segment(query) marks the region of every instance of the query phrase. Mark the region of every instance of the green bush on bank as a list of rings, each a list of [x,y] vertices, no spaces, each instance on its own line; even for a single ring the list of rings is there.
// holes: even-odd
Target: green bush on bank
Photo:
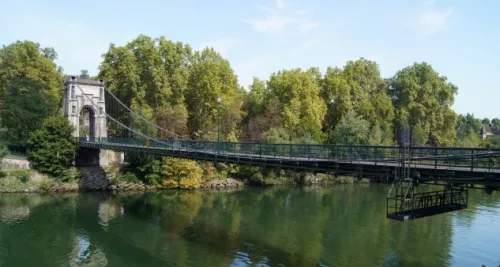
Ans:
[[[43,123],[42,128],[33,132],[28,140],[28,147],[29,153],[27,159],[34,163],[34,168],[41,172],[49,175],[62,182],[69,182],[74,176],[70,169],[75,158],[76,154],[76,141],[72,135],[74,129],[70,124],[67,119],[61,116],[48,117]]]

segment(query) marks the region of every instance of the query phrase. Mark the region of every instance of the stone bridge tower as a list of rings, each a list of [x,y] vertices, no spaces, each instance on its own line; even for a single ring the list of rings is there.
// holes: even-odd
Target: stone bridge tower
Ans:
[[[64,100],[63,98],[64,115],[74,128],[73,136],[83,138],[86,140],[98,142],[107,137],[107,125],[105,99],[105,82],[101,80],[81,79],[76,76],[70,76],[66,78],[64,85]],[[83,148],[81,147],[75,160],[75,165],[80,166],[107,166],[111,163],[123,163],[123,153],[117,153],[112,151],[101,149]]]
[[[75,128],[73,135],[77,137],[103,138],[107,137],[107,133],[105,109],[105,94],[104,90],[105,84],[103,80],[80,79],[75,76],[69,76],[65,81],[64,105],[64,114]],[[88,111],[84,114],[88,114],[88,118],[84,118],[84,123],[88,123],[88,132],[84,136],[80,136],[82,126],[80,122],[82,113],[83,110]]]

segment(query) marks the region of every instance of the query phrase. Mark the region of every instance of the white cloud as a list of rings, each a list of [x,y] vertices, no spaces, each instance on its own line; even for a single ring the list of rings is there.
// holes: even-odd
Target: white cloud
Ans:
[[[446,29],[449,24],[449,20],[453,12],[452,9],[443,10],[433,9],[427,9],[427,10],[420,12],[417,18],[415,25],[415,30],[424,35],[428,35],[435,34]]]
[[[282,0],[276,0],[274,7],[260,6],[259,8],[268,14],[257,18],[243,19],[243,22],[250,24],[257,31],[264,33],[276,33],[283,32],[288,29],[291,28],[297,29],[303,32],[309,32],[319,27],[320,23],[309,17],[313,13],[311,8],[300,8],[293,3]]]
[[[235,46],[237,42],[235,39],[231,38],[223,38],[221,39],[204,42],[200,44],[198,50],[201,50],[207,47],[212,47],[224,57],[227,57],[228,55]]]

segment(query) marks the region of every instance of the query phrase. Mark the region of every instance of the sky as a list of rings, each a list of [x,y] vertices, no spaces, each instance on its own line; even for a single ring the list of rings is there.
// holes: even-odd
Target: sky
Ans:
[[[214,0],[210,1],[194,0],[175,1],[165,0],[119,1],[111,0],[103,1],[91,0],[83,1],[43,0],[0,0],[2,9],[0,20],[0,44],[7,45],[18,40],[28,40],[38,42],[44,47],[54,47],[58,54],[57,63],[62,66],[66,74],[79,74],[81,69],[87,69],[91,75],[97,74],[102,57],[111,43],[122,45],[142,34],[154,37],[164,36],[170,40],[188,43],[195,49],[201,49],[207,46],[213,47],[230,62],[242,86],[248,87],[254,76],[266,80],[271,73],[284,69],[318,67],[323,71],[329,66],[344,66],[347,61],[362,57],[377,61],[383,77],[391,77],[399,70],[416,62],[428,62],[438,72],[459,88],[453,108],[457,113],[472,113],[477,117],[500,117],[500,88],[498,79],[500,72],[500,16],[496,15],[500,7],[500,0],[473,1],[469,0],[308,0]]]

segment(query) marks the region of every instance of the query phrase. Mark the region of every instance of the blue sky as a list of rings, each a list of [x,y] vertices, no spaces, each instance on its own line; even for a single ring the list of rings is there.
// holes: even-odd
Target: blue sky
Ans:
[[[91,74],[96,74],[101,57],[111,43],[122,45],[143,33],[152,37],[165,36],[171,40],[187,42],[196,49],[211,45],[228,59],[238,75],[240,83],[246,87],[251,82],[253,75],[266,80],[270,73],[285,68],[318,66],[323,70],[328,66],[343,66],[346,61],[363,57],[377,61],[384,77],[392,76],[399,69],[417,62],[426,61],[460,88],[453,108],[460,113],[472,112],[479,117],[500,117],[500,86],[496,75],[500,75],[500,17],[495,15],[500,8],[500,1],[494,0],[475,1],[467,0],[353,0],[349,1],[327,0],[259,0],[253,1],[233,0],[193,1],[146,0],[138,1],[62,1],[52,0],[36,1],[17,0],[2,2],[0,44],[8,44],[18,40],[31,40],[56,49],[59,55],[58,64],[62,65],[66,73],[78,74],[81,69],[88,69]]]

